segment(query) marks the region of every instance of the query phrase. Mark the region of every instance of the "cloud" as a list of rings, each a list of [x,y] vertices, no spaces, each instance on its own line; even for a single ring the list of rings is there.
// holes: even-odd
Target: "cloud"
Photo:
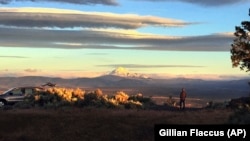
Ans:
[[[172,75],[172,76],[170,75],[172,78],[176,78],[177,77],[191,79],[195,78],[196,79],[211,80],[234,80],[247,79],[246,75],[242,75],[228,74],[223,75],[217,74],[182,74],[178,75]],[[165,77],[169,77],[169,75],[166,75]]]
[[[29,69],[23,69],[25,70],[21,69],[8,69],[0,70],[0,77],[12,77],[27,76],[39,76],[41,72],[42,73],[45,74],[42,76],[49,76],[49,74],[47,73],[45,73],[40,70],[28,68]],[[39,74],[37,73],[38,71],[39,73]]]
[[[72,43],[58,42],[53,43],[57,45],[70,46],[82,46],[84,44],[78,43]]]
[[[19,56],[2,56],[1,54],[0,58],[17,58],[18,59],[27,58],[29,57]]]
[[[25,69],[24,71],[30,73],[35,73],[40,71],[36,69],[32,69],[28,68],[29,69]]]
[[[193,4],[197,5],[206,6],[217,6],[230,5],[238,3],[250,2],[250,0],[140,0],[143,1],[159,2],[181,2]]]
[[[148,65],[132,64],[110,64],[108,65],[96,65],[99,67],[107,67],[116,68],[121,66],[127,68],[172,68],[174,67],[177,68],[175,67],[180,68],[198,68],[203,67],[205,66],[201,66],[187,65]]]
[[[97,56],[102,55],[108,55],[108,53],[89,53],[86,55],[99,55]]]
[[[42,0],[44,1],[38,0],[0,0],[0,4],[4,4],[3,5],[12,3],[17,2],[22,2],[26,1],[31,2],[49,2],[66,3],[72,4],[87,5],[94,5],[98,4],[111,6],[115,6],[119,5],[119,4],[118,0]],[[187,3],[204,6],[218,6],[229,5],[238,3],[249,2],[249,0],[212,0],[133,0],[136,1],[143,1],[160,2],[182,2]]]
[[[42,27],[53,28],[57,27],[58,28],[74,28],[79,27],[86,28],[113,28],[132,29],[136,29],[142,27],[149,26],[172,27],[181,27],[193,24],[199,24],[197,23],[193,23],[175,19],[165,18],[153,16],[144,16],[133,14],[119,14],[100,12],[85,12],[73,10],[58,9],[48,8],[0,8],[0,25],[8,26],[21,27],[36,27],[40,28]]]
[[[0,46],[5,47],[20,47],[43,48],[50,48],[73,49],[113,49],[134,50],[167,51],[226,51],[226,52],[230,51],[230,47],[232,42],[234,38],[233,33],[226,33],[214,34],[199,36],[168,36],[142,33],[134,31],[124,30],[91,30],[87,29],[79,31],[59,30],[50,30],[28,29],[2,28],[0,28]],[[57,44],[60,42],[64,44]]]
[[[0,4],[8,4],[14,2],[21,2],[25,1],[34,2],[55,2],[66,3],[77,4],[88,5],[99,4],[106,5],[110,5],[114,6],[119,4],[115,1],[117,0],[46,0],[40,1],[42,0],[0,0]]]

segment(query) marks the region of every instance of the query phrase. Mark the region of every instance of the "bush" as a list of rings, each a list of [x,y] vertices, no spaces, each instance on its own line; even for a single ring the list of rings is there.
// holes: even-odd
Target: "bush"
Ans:
[[[124,107],[127,109],[142,109],[143,108],[143,104],[141,102],[137,101],[130,100],[124,104]]]
[[[220,109],[228,107],[228,102],[227,101],[221,102],[216,102],[210,101],[206,104],[208,105],[204,108],[215,109],[219,109],[220,107]]]
[[[115,100],[120,103],[126,103],[128,101],[129,97],[127,94],[122,91],[118,91],[120,92],[117,92],[115,96]]]
[[[232,109],[234,110],[234,114],[230,117],[229,122],[229,123],[234,124],[250,124],[250,97],[240,97],[242,98],[233,99],[230,101],[227,107]]]
[[[128,100],[131,100],[136,102],[140,102],[142,105],[140,107],[141,109],[142,107],[146,109],[151,107],[155,105],[155,103],[151,98],[145,97],[140,93],[138,93],[138,94],[130,96]]]

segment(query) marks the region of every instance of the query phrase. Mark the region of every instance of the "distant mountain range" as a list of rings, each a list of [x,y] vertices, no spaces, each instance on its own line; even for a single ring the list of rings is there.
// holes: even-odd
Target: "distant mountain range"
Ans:
[[[70,87],[74,88],[78,87],[87,90],[91,90],[98,88],[102,89],[105,93],[111,94],[118,90],[122,90],[130,94],[134,94],[139,92],[144,95],[151,96],[178,96],[180,91],[182,87],[186,88],[189,97],[208,98],[212,99],[216,98],[221,99],[235,98],[243,96],[250,96],[250,86],[248,85],[249,79],[233,80],[226,80],[222,81],[195,79],[180,78],[166,79],[155,79],[147,77],[146,75],[129,73],[126,69],[122,68],[118,68],[113,71],[109,74],[98,77],[92,78],[76,78],[68,79],[49,77],[34,76],[16,77],[0,77],[0,91],[4,91],[11,87],[33,85],[40,86],[48,82],[55,83],[59,87]]]

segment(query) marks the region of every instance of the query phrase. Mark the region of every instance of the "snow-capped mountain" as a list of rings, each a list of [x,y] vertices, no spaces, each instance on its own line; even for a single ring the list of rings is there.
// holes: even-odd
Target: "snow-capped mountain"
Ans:
[[[149,77],[147,75],[143,74],[133,73],[129,72],[126,68],[120,67],[119,67],[115,69],[109,73],[109,75],[113,75],[122,77],[137,78],[148,79]]]

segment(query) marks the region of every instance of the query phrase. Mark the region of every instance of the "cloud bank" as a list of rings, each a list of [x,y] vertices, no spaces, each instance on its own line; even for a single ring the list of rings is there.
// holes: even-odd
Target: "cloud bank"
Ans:
[[[130,32],[126,30],[117,31],[107,30],[92,30],[88,29],[79,31],[59,30],[50,30],[28,29],[2,28],[0,28],[0,46],[5,47],[20,47],[43,48],[50,48],[73,49],[82,49],[86,48],[91,49],[124,49],[135,50],[176,51],[224,51],[228,52],[230,49],[230,45],[233,39],[233,33],[221,34],[215,34],[200,36],[190,36],[176,37],[159,35],[151,34],[140,33],[135,31]]]
[[[0,4],[4,5],[16,2],[25,2],[23,1],[31,2],[49,2],[66,3],[72,4],[87,5],[94,5],[98,4],[111,6],[115,6],[119,5],[119,0],[0,0]],[[193,4],[203,6],[219,6],[236,4],[237,3],[250,2],[249,0],[133,0],[136,1],[143,1],[160,2],[181,2]]]
[[[172,36],[142,33],[136,31],[134,30],[141,27],[150,26],[173,27],[185,26],[195,23],[191,23],[180,20],[151,16],[143,16],[132,14],[118,14],[110,13],[86,12],[71,10],[48,8],[0,8],[0,47],[19,47],[42,48],[78,49],[114,49],[139,50],[162,51],[228,51],[233,38],[233,33],[227,34],[215,34],[199,36]]]
[[[132,29],[136,29],[141,27],[150,26],[173,27],[179,27],[188,25],[196,23],[185,22],[181,20],[165,18],[158,17],[152,16],[142,16],[134,14],[118,14],[101,12],[85,12],[72,10],[68,10],[47,8],[0,8],[0,25],[8,26],[23,27],[39,27],[39,28],[43,27],[54,28],[54,27],[61,28],[72,28],[76,27],[89,28],[113,28]]]
[[[150,68],[171,68],[175,67],[180,68],[196,68],[205,67],[203,66],[187,65],[148,65],[132,64],[110,64],[108,65],[98,65],[98,67],[105,67],[116,68],[121,66],[127,68],[145,68],[143,69]]]
[[[25,1],[34,2],[53,2],[66,3],[77,4],[88,5],[99,4],[106,5],[110,5],[114,6],[119,4],[115,1],[117,0],[0,0],[0,4],[8,4],[14,2],[21,2]]]
[[[144,1],[159,2],[181,2],[193,4],[203,6],[213,6],[213,7],[217,6],[230,5],[238,3],[250,2],[250,0],[139,0],[140,1]],[[138,0],[134,0],[137,1],[138,1]]]

